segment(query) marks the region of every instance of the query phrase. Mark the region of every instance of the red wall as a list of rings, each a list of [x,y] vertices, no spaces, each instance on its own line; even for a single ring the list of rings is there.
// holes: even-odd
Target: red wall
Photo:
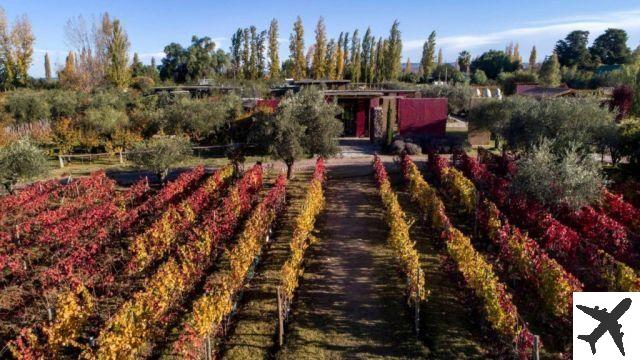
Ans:
[[[446,123],[448,115],[447,109],[448,103],[446,98],[398,98],[398,128],[401,135],[410,134],[444,135],[446,130]]]
[[[280,100],[278,99],[262,99],[257,101],[256,106],[257,107],[263,107],[270,108],[274,110],[278,107]]]
[[[368,110],[368,104],[366,100],[358,100],[356,107],[355,122],[356,123],[355,132],[356,137],[364,137],[368,135],[365,122],[367,118],[366,114]]]

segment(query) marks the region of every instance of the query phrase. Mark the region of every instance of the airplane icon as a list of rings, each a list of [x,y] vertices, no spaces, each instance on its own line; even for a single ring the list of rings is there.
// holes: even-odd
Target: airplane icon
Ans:
[[[596,320],[600,321],[600,324],[595,328],[591,334],[587,335],[579,335],[577,338],[585,341],[589,343],[593,354],[595,355],[596,351],[595,344],[606,332],[609,332],[619,350],[624,357],[625,355],[622,339],[624,333],[620,332],[622,325],[618,323],[618,319],[629,309],[632,302],[630,298],[624,298],[611,312],[607,312],[607,308],[601,309],[597,306],[593,308],[581,305],[576,305],[576,307]]]

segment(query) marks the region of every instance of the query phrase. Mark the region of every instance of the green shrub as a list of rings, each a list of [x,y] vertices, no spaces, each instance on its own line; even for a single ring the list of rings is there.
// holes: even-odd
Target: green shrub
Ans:
[[[47,102],[43,92],[28,90],[19,90],[9,92],[5,103],[5,109],[15,120],[15,122],[19,124],[28,123],[41,120],[48,120],[50,117],[50,106]]]
[[[42,151],[25,139],[23,139],[0,149],[0,178],[4,186],[9,193],[13,193],[13,186],[20,180],[30,179],[41,175],[48,170],[45,157]]]
[[[578,143],[571,145],[558,153],[553,151],[554,146],[552,141],[543,140],[540,144],[524,155],[518,162],[518,170],[513,183],[514,188],[526,193],[547,206],[557,206],[563,204],[575,209],[592,203],[599,199],[605,181],[599,164],[588,155],[581,154]]]
[[[470,107],[471,100],[474,93],[474,89],[467,85],[458,84],[454,85],[432,85],[424,87],[421,92],[423,97],[446,97],[448,100],[448,112],[454,114],[459,114],[468,112]]]
[[[83,119],[82,124],[85,129],[104,136],[111,136],[116,130],[125,128],[129,122],[127,115],[123,110],[119,110],[106,106],[101,108],[92,108],[87,110]]]
[[[186,159],[191,153],[191,145],[188,139],[184,137],[158,137],[136,144],[128,158],[135,164],[141,168],[150,170],[159,177],[160,181],[164,182],[171,167],[172,167]]]

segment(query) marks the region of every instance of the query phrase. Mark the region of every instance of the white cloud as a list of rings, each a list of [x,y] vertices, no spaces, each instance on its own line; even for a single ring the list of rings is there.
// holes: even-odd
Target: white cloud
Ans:
[[[535,36],[554,36],[561,39],[569,32],[575,30],[587,30],[593,33],[599,33],[610,27],[622,28],[627,30],[640,28],[640,9],[589,15],[583,15],[568,17],[545,21],[538,26],[523,27],[482,34],[466,34],[442,37],[436,42],[446,50],[455,51],[465,49],[471,49],[488,45],[502,45],[509,41],[517,41],[523,38]],[[404,41],[403,46],[406,50],[421,49],[426,39]]]

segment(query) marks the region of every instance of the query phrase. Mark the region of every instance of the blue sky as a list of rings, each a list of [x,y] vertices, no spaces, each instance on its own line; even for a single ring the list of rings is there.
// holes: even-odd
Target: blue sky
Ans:
[[[399,19],[404,44],[403,58],[410,57],[413,63],[419,61],[422,44],[431,30],[436,30],[438,46],[443,48],[445,61],[453,61],[462,49],[468,49],[474,57],[491,48],[503,49],[509,41],[519,42],[522,56],[527,60],[531,46],[536,45],[540,57],[550,53],[556,41],[573,29],[591,30],[590,41],[608,27],[621,27],[629,33],[629,46],[634,48],[640,44],[640,1],[599,0],[565,1],[502,1],[458,0],[454,1],[372,0],[312,1],[308,0],[264,1],[141,0],[83,1],[60,0],[52,1],[18,0],[3,0],[1,4],[11,22],[18,15],[26,14],[31,22],[36,39],[34,61],[30,71],[33,76],[43,76],[43,53],[49,51],[53,64],[62,64],[69,47],[65,40],[64,25],[70,17],[81,15],[88,20],[106,11],[121,20],[129,36],[132,51],[139,52],[144,62],[150,61],[151,56],[161,57],[164,46],[171,42],[188,43],[192,35],[209,36],[221,47],[228,51],[230,36],[236,28],[252,25],[265,30],[273,17],[279,20],[282,58],[288,56],[288,35],[297,15],[301,16],[305,25],[305,45],[312,45],[314,28],[319,16],[324,16],[329,36],[337,37],[340,31],[352,31],[358,27],[361,35],[369,25],[376,36],[386,36],[394,19]]]

